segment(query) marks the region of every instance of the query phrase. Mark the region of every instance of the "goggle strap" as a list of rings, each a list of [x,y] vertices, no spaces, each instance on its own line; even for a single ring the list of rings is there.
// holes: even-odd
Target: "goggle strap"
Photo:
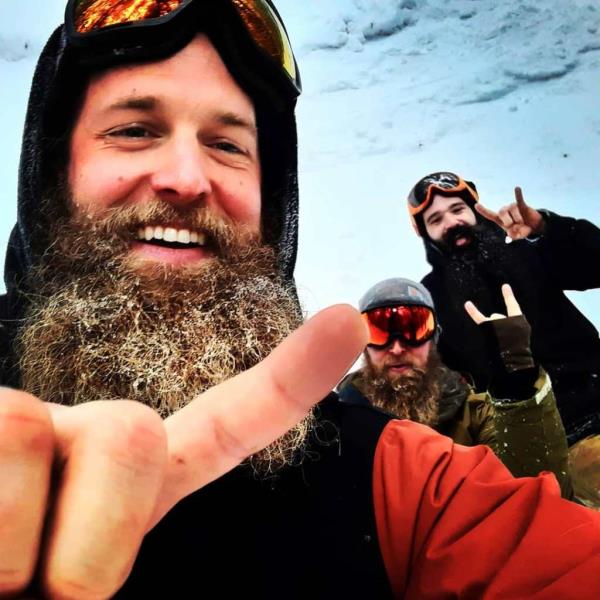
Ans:
[[[479,198],[477,193],[466,181],[459,177],[459,184],[451,188],[438,186],[437,184],[432,183],[427,187],[427,191],[424,199],[418,206],[414,206],[410,200],[408,203],[408,208],[409,212],[412,217],[420,213],[428,207],[431,201],[432,190],[436,190],[443,195],[450,195],[455,192],[463,192],[466,190],[474,201],[478,202]]]

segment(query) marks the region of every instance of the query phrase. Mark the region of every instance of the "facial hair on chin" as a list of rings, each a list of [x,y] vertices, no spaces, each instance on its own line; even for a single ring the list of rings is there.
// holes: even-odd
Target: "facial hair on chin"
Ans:
[[[79,216],[57,216],[53,221],[50,248],[28,278],[29,306],[17,343],[23,388],[43,399],[69,405],[90,401],[126,398],[147,404],[164,416],[173,413],[203,391],[247,369],[266,357],[285,337],[300,325],[302,318],[293,287],[278,276],[275,252],[261,243],[259,237],[202,209],[184,216],[187,227],[207,231],[214,257],[195,266],[176,268],[131,260],[128,243],[142,222],[167,222],[183,218],[180,212],[161,202],[150,202],[141,207],[120,208],[94,220]],[[314,422],[311,414],[301,424],[250,460],[258,473],[270,473],[297,459]]]
[[[448,230],[439,243],[446,253],[450,255],[461,256],[473,251],[469,249],[477,244],[476,226],[464,224],[465,225],[458,225]],[[465,245],[459,246],[455,242],[462,237],[468,242]]]
[[[441,361],[436,349],[432,347],[426,365],[424,369],[413,367],[406,372],[398,375],[392,375],[386,367],[378,368],[373,362],[367,353],[364,354],[365,360],[365,366],[362,371],[363,376],[361,386],[363,392],[372,404],[400,418],[408,419],[431,426],[436,425],[439,409],[440,387],[437,374]]]

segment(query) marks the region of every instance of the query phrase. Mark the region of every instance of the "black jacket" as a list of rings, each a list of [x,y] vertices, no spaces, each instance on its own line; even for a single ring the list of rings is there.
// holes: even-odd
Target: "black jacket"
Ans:
[[[130,578],[117,597],[130,599],[155,598],[197,598],[201,597],[275,599],[391,598],[392,594],[379,548],[372,493],[373,459],[378,439],[390,417],[374,409],[343,404],[332,394],[319,405],[321,428],[313,438],[309,453],[302,466],[287,468],[272,480],[258,480],[242,466],[180,502],[146,537]]]
[[[563,290],[583,290],[600,287],[600,270],[595,267],[600,261],[600,229],[587,220],[564,217],[544,210],[546,224],[543,235],[535,240],[519,240],[505,246],[501,261],[491,260],[476,263],[473,284],[462,289],[456,273],[450,267],[450,262],[429,240],[425,241],[428,259],[433,270],[422,280],[433,296],[442,332],[438,346],[444,362],[451,368],[471,375],[478,390],[486,389],[489,381],[490,369],[489,353],[481,332],[465,311],[462,304],[471,299],[483,313],[506,312],[500,289],[503,283],[510,284],[532,329],[531,347],[536,360],[550,375],[563,421],[571,442],[585,435],[600,431],[600,419],[596,420],[600,407],[600,341],[597,330],[566,296]],[[505,236],[498,226],[488,223],[489,236]]]

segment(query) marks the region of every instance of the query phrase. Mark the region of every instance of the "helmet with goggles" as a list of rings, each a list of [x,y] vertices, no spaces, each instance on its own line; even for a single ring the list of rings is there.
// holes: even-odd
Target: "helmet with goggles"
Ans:
[[[359,308],[369,332],[369,347],[384,348],[397,339],[409,346],[419,346],[431,340],[437,342],[440,331],[435,312],[434,304],[430,292],[421,284],[405,278],[391,278],[377,283],[366,292],[359,301]]]

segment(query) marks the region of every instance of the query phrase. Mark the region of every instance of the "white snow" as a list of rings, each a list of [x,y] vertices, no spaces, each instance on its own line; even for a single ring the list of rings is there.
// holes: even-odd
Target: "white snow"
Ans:
[[[405,206],[406,193],[418,178],[435,170],[453,170],[476,182],[484,204],[496,209],[512,201],[514,185],[521,186],[530,205],[600,223],[600,190],[597,182],[600,148],[600,4],[591,0],[275,0],[291,35],[305,85],[298,109],[300,140],[301,234],[296,279],[308,313],[335,302],[355,303],[367,287],[388,276],[405,276],[420,279],[428,270],[421,243],[410,227]],[[0,85],[2,92],[0,168],[5,196],[0,208],[0,246],[4,249],[15,215],[16,177],[21,131],[29,84],[36,56],[49,33],[62,17],[65,0],[27,0],[0,4]],[[600,290],[569,294],[584,313],[600,328]]]

